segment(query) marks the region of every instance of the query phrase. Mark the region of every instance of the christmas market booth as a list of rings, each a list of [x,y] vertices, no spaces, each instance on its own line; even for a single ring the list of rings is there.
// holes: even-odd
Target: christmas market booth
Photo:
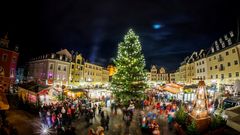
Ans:
[[[49,97],[48,93],[50,88],[49,86],[42,85],[35,82],[30,82],[28,83],[20,84],[18,88],[18,93],[19,99],[23,101],[24,104],[25,102],[32,103],[37,105],[40,104],[46,104],[44,103],[48,104],[49,102]]]
[[[185,85],[183,88],[183,95],[182,100],[185,101],[189,101],[189,102],[193,101],[193,100],[195,97],[195,92],[198,87],[197,85],[193,84],[191,85]]]
[[[9,109],[9,105],[5,94],[1,93],[0,94],[0,110],[8,110]]]
[[[88,97],[88,93],[87,95],[88,91],[89,90],[83,89],[67,89],[63,91],[65,92],[64,93],[67,97],[75,99],[75,98],[82,97]]]
[[[171,97],[175,97],[177,99],[182,100],[182,92],[181,94],[183,87],[180,85],[172,83],[169,83],[165,85],[160,87],[159,89],[164,92],[165,92],[169,93],[166,95],[170,96],[167,98]]]

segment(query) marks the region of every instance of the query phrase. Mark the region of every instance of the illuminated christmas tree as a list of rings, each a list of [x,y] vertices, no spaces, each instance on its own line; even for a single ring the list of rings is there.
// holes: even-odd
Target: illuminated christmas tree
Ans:
[[[207,95],[206,86],[204,82],[205,81],[199,81],[198,87],[196,91],[196,97],[193,103],[193,110],[191,114],[191,115],[197,119],[204,118],[208,117],[209,116],[208,109],[208,100]]]
[[[139,38],[133,31],[131,28],[125,36],[123,42],[119,43],[118,48],[117,57],[114,61],[115,65],[117,69],[117,73],[113,75],[111,86],[114,93],[117,99],[121,102],[125,104],[129,105],[131,99],[139,99],[143,98],[144,94],[144,91],[147,85],[146,84],[146,72],[144,71],[145,65],[145,59],[143,54],[142,53],[142,48],[140,43]]]

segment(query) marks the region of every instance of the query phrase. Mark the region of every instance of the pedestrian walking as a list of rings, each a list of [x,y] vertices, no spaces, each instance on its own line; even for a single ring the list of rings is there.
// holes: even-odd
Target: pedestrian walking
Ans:
[[[108,114],[106,118],[106,122],[105,125],[106,123],[105,127],[106,125],[106,130],[109,130],[109,121],[110,119]]]

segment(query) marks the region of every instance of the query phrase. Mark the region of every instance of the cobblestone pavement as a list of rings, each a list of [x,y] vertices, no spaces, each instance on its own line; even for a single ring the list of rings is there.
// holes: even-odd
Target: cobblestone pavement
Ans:
[[[34,117],[34,116],[29,113],[26,112],[22,110],[10,110],[6,112],[7,116],[7,120],[9,121],[9,124],[15,126],[17,130],[19,135],[31,135],[35,133],[36,133],[36,129],[34,132],[35,127],[34,125],[38,120],[38,119]]]
[[[39,132],[40,128],[39,118],[27,112],[22,110],[18,110],[14,109],[15,110],[11,110],[7,111],[7,119],[11,125],[15,126],[17,128],[19,135],[39,135],[38,130]],[[109,130],[105,131],[105,135],[147,135],[146,133],[142,133],[140,127],[137,125],[139,124],[136,117],[138,112],[135,112],[135,114],[132,122],[131,123],[129,128],[126,128],[126,125],[122,119],[122,112],[118,109],[117,115],[112,113],[109,110],[105,112],[108,113],[110,117]],[[100,115],[97,114],[95,120],[94,118],[93,125],[92,125],[88,127],[84,117],[82,117],[79,119],[74,121],[72,124],[76,129],[76,134],[79,135],[87,135],[88,129],[88,128],[92,128],[96,129],[96,127],[100,125]],[[177,135],[174,131],[174,129],[170,131],[168,130],[168,126],[166,122],[166,119],[161,116],[158,118],[158,122],[160,126],[161,135]],[[239,135],[239,133],[233,129],[229,127],[225,127],[224,134],[227,135]]]
[[[140,112],[136,111],[134,112],[134,116],[129,128],[126,125],[122,118],[123,118],[122,113],[120,109],[117,110],[117,114],[111,113],[112,112],[108,109],[107,111],[105,108],[105,114],[108,113],[110,117],[109,130],[104,132],[105,134],[106,135],[147,135],[146,133],[142,133],[141,128],[140,130],[139,123],[137,118],[137,114]],[[96,129],[96,127],[100,126],[100,116],[98,113],[94,119],[93,124],[94,125],[87,126],[87,123],[86,123],[84,118],[80,118],[80,120],[76,120],[72,125],[76,128],[76,134],[81,135],[87,135],[88,130],[86,129],[91,128]],[[159,117],[158,124],[159,122],[160,127],[161,135],[172,135],[176,134],[172,131],[168,131],[168,126],[165,119],[163,117]]]

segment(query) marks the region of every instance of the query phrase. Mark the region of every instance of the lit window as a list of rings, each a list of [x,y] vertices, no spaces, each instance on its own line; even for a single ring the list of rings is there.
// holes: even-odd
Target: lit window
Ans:
[[[235,59],[234,64],[237,65],[238,63],[237,59],[236,61]]]

